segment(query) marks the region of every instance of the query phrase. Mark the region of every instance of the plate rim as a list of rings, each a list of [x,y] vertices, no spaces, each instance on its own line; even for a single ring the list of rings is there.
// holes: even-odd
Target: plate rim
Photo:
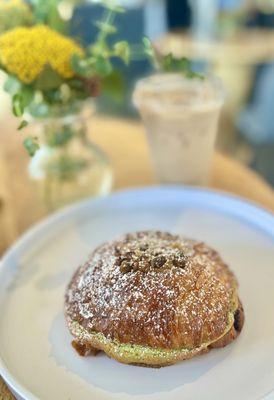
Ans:
[[[63,208],[44,218],[30,227],[13,243],[3,255],[0,260],[0,274],[6,267],[9,260],[15,254],[27,247],[32,237],[38,235],[43,235],[49,228],[67,218],[78,214],[80,210],[95,207],[103,201],[108,202],[112,200],[126,197],[130,198],[139,195],[144,195],[147,199],[150,195],[161,194],[166,194],[182,196],[183,195],[196,198],[200,204],[202,199],[208,199],[206,206],[212,208],[223,211],[255,226],[266,233],[274,240],[274,214],[253,202],[237,195],[231,194],[224,191],[208,188],[189,187],[173,185],[154,185],[145,187],[129,188],[117,191],[107,196],[86,199]],[[12,391],[23,399],[28,400],[40,400],[28,390],[15,378],[6,366],[0,354],[0,375]],[[268,396],[274,392],[274,386],[273,389],[263,397]]]

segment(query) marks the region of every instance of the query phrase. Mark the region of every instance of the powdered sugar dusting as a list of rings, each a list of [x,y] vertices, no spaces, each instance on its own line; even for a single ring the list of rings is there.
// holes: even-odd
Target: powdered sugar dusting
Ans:
[[[108,338],[115,339],[121,342],[164,348],[194,348],[206,341],[214,340],[222,334],[227,327],[227,319],[235,289],[235,280],[232,274],[216,252],[204,244],[163,232],[148,231],[129,234],[118,240],[104,245],[95,250],[88,262],[79,268],[72,280],[66,294],[66,314],[69,321],[77,321],[82,327],[91,332],[101,332]]]

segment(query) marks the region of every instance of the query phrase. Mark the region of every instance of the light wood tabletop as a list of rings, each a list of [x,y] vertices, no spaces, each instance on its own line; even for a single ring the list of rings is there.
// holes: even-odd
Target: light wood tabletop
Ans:
[[[0,231],[1,241],[4,245],[2,251],[15,240],[17,236],[24,232],[28,227],[46,215],[46,210],[35,192],[32,184],[28,177],[26,169],[28,158],[21,145],[22,137],[16,130],[17,121],[10,117],[0,122],[0,138],[1,142],[0,167],[0,200],[2,198],[2,206],[0,210],[0,218],[2,213],[2,219],[8,228],[4,228]],[[137,187],[155,184],[149,156],[149,152],[143,128],[139,122],[101,116],[96,116],[90,123],[90,138],[104,150],[112,163],[115,178],[114,190],[132,187]],[[216,152],[214,158],[211,187],[218,190],[225,191],[240,196],[254,202],[274,213],[274,191],[259,175],[223,154]],[[0,400],[14,399],[0,378]]]
[[[12,117],[7,120],[0,122],[0,138],[1,142],[0,155],[0,200],[2,197],[2,206],[0,213],[10,227],[1,235],[5,235],[5,246],[9,245],[18,235],[25,231],[28,227],[47,214],[46,210],[34,187],[34,183],[29,179],[27,171],[28,156],[22,146],[22,134],[16,131],[17,122]],[[131,187],[137,187],[155,184],[152,168],[150,163],[149,150],[142,125],[138,121],[97,116],[90,121],[89,128],[90,138],[104,150],[112,163],[114,174],[114,190]],[[229,192],[243,197],[255,202],[274,212],[274,190],[259,175],[243,165],[220,153],[216,152],[214,158],[211,187],[220,190]]]

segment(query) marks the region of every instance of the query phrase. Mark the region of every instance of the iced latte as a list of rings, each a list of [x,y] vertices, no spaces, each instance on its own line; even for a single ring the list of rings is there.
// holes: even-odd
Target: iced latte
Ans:
[[[219,80],[211,78],[197,78],[189,79],[178,73],[155,74],[137,82],[133,96],[133,100],[141,115],[146,129],[156,176],[159,182],[168,183],[178,183],[198,185],[205,185],[209,179],[220,111],[224,99],[222,87]]]

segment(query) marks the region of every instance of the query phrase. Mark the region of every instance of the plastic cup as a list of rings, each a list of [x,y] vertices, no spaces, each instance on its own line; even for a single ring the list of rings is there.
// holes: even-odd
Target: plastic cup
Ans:
[[[206,185],[209,180],[220,112],[224,99],[224,92],[220,81],[215,77],[197,78],[187,78],[177,73],[166,73],[153,75],[140,80],[136,84],[133,96],[133,102],[138,109],[144,123],[150,148],[151,155],[157,180],[162,183],[176,183],[196,185]]]

